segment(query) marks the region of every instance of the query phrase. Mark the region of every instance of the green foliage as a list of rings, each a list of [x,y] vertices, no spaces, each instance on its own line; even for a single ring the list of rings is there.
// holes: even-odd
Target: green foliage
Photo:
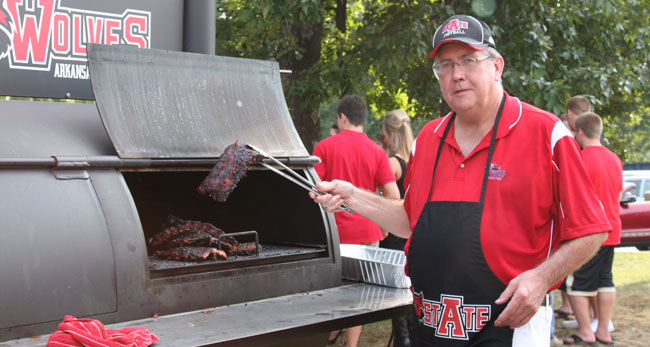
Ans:
[[[504,76],[504,81],[511,93],[529,97],[525,98],[540,107],[559,114],[565,111],[565,102],[572,95],[581,94],[589,96],[602,116],[613,117],[622,111],[621,107],[631,101],[625,98],[633,97],[648,81],[648,37],[647,0],[643,6],[636,1],[538,1],[511,3],[496,14],[497,23],[493,25],[499,35],[500,49],[509,65]],[[507,21],[518,13],[529,13],[528,21]],[[626,114],[637,106],[629,105]]]
[[[612,117],[604,119],[604,136],[606,141],[606,145],[627,162],[631,163],[636,162],[650,162],[650,142],[648,138],[650,134],[650,117],[646,116],[650,113],[650,108],[646,107],[643,111],[644,116],[635,113],[631,113],[623,117]]]
[[[646,0],[574,1],[555,0],[551,1],[533,1],[508,2],[499,9],[490,23],[497,34],[497,45],[506,60],[506,70],[504,74],[504,87],[512,94],[558,115],[566,111],[565,103],[571,96],[581,94],[590,98],[594,107],[594,111],[606,119],[606,132],[610,147],[625,161],[632,161],[647,156],[648,140],[646,135],[649,128],[641,133],[631,134],[624,131],[639,130],[648,125],[650,98],[645,91],[649,82],[648,57],[650,46],[650,22],[648,14],[650,2]],[[645,146],[645,152],[636,152]],[[528,14],[521,18],[520,13]]]
[[[518,1],[392,0],[388,1],[366,0],[289,0],[280,2],[272,0],[218,0],[217,39],[217,54],[276,60],[285,68],[307,59],[301,39],[305,35],[295,23],[311,22],[321,24],[322,34],[320,56],[285,85],[285,94],[300,101],[302,107],[320,108],[324,120],[321,125],[325,134],[331,124],[333,108],[342,95],[354,93],[365,96],[375,120],[391,109],[401,108],[417,119],[433,119],[448,112],[432,70],[428,55],[434,30],[447,17],[456,13],[474,14],[488,23],[494,31],[499,52],[503,54],[506,64],[503,80],[505,89],[522,100],[559,115],[565,111],[565,104],[572,95],[583,94],[591,99],[595,111],[605,119],[607,144],[625,161],[649,160],[648,135],[650,128],[650,94],[645,92],[649,84],[650,20],[650,0],[530,0]],[[336,21],[337,5],[346,7],[345,29]]]

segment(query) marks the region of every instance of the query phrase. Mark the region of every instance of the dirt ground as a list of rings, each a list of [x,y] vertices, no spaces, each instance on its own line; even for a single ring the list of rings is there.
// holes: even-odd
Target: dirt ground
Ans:
[[[650,251],[639,252],[633,249],[622,249],[616,253],[613,271],[615,283],[617,287],[617,297],[613,321],[615,330],[611,333],[617,347],[638,346],[650,346]],[[391,331],[391,320],[387,320],[366,325],[362,334],[359,347],[382,347],[387,346]],[[576,332],[563,327],[560,320],[556,320],[556,340],[550,346],[561,346],[562,339]],[[559,303],[560,293],[556,290],[556,307]]]

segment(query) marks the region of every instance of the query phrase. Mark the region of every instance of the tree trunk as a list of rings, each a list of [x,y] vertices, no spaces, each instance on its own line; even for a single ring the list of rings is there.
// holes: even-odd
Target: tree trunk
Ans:
[[[344,34],[346,33],[347,21],[347,0],[337,0],[337,6],[335,10],[335,18],[336,26],[339,31]]]
[[[304,145],[309,153],[312,153],[316,144],[320,139],[320,109],[307,106],[302,108],[301,103],[300,96],[290,96],[287,98],[290,105],[290,112],[296,128]]]
[[[311,153],[315,145],[320,140],[320,112],[319,107],[321,100],[318,91],[307,91],[312,94],[304,98],[304,89],[299,92],[293,91],[300,89],[310,71],[320,60],[322,44],[323,20],[316,22],[294,22],[287,29],[287,34],[297,40],[300,55],[295,52],[291,53],[285,61],[280,61],[281,65],[293,72],[289,75],[282,78],[285,84],[288,106],[295,126],[307,150]]]

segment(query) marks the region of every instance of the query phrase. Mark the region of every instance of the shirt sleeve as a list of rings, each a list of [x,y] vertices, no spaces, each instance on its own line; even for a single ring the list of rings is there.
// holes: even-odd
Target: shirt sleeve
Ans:
[[[396,180],[389,163],[388,154],[380,148],[377,157],[378,155],[378,168],[376,176],[376,185],[383,186],[391,182],[395,182]]]
[[[313,152],[313,155],[318,157],[322,160],[321,161],[320,163],[314,165],[314,168],[319,176],[320,180],[325,180],[325,179],[327,173],[327,169],[325,163],[324,153],[323,151],[321,142],[320,142],[316,144],[316,145]]]
[[[556,168],[554,180],[554,186],[556,201],[558,205],[560,221],[560,240],[563,241],[577,238],[591,234],[611,231],[612,227],[609,223],[602,205],[597,196],[595,189],[585,168],[579,147],[571,135],[559,137],[553,144],[553,161]]]

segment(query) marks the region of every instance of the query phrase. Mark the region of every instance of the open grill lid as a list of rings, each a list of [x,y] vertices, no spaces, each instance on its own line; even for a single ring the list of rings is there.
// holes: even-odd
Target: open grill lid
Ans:
[[[107,45],[89,44],[87,52],[92,86],[100,116],[119,157],[124,158],[196,158],[219,157],[227,145],[237,141],[256,145],[273,156],[286,157],[309,157],[308,153],[302,143],[290,117],[282,89],[278,62],[149,49],[143,49],[122,45]]]

